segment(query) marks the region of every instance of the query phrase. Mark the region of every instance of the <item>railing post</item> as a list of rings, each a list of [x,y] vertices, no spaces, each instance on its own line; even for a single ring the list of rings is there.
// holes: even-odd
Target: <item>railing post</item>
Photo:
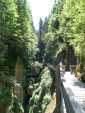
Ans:
[[[62,113],[61,106],[62,108],[61,103],[62,103],[61,98],[61,80],[60,69],[60,65],[56,65],[58,66],[54,68],[54,66],[47,64],[47,66],[55,72],[56,78],[56,107],[53,113]]]
[[[61,113],[61,82],[60,69],[60,65],[57,65],[56,76],[56,112],[54,113]]]
[[[61,90],[61,113],[64,113],[64,108],[65,110],[64,106],[64,102],[62,89]]]

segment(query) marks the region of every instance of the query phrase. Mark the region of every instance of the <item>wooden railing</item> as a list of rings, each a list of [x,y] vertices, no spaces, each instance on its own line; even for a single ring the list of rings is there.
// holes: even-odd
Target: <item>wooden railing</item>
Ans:
[[[53,66],[49,65],[48,66],[49,68],[55,71],[56,75],[56,107],[53,113],[80,113],[85,113],[85,111],[82,110],[82,109],[75,99],[74,95],[70,88],[64,85],[66,84],[63,83],[63,79],[61,79],[61,75],[62,76],[60,72],[60,67],[58,64],[55,69]],[[65,108],[64,107],[63,109],[63,104],[65,104]],[[64,109],[67,111],[65,112],[64,111]]]

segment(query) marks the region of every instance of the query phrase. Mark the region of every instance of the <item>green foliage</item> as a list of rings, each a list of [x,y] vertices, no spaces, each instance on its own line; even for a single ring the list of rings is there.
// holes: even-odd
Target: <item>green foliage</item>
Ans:
[[[17,40],[19,44],[18,46],[17,44],[19,51],[18,50],[19,54],[18,52],[19,55],[21,51],[19,50],[22,50],[22,55],[24,55],[23,58],[27,63],[29,59],[30,61],[34,56],[36,54],[37,48],[37,43],[38,41],[36,35],[34,34],[33,25],[32,27],[31,13],[28,5],[27,4],[27,0],[24,0],[22,3],[22,0],[19,0],[17,4],[18,4],[18,16],[19,14],[18,21],[18,29],[17,27],[19,34],[18,35],[18,39]]]
[[[23,76],[23,83],[22,81],[23,89],[26,91],[28,88],[29,86],[30,88],[31,84],[34,89],[34,85],[32,84],[34,84],[40,80],[40,77],[39,76],[43,68],[43,64],[38,62],[39,61],[37,61],[33,62],[30,66],[30,68],[28,68],[27,73],[28,74],[25,74],[24,78]]]
[[[0,63],[1,71],[3,71],[3,72],[8,69],[9,73],[9,75],[14,75],[15,72],[14,71],[15,66],[17,57],[20,56],[20,57],[24,64],[25,65],[27,66],[31,61],[34,57],[36,53],[37,49],[37,45],[38,41],[36,36],[34,32],[31,17],[31,13],[29,7],[28,5],[27,7],[27,1],[25,0],[13,0],[9,1],[11,0],[4,1],[6,0],[1,0],[0,5],[0,17],[1,15],[0,22],[0,52],[1,50],[0,58]],[[2,73],[2,72],[0,73],[1,75]],[[7,71],[6,74],[8,73]],[[3,47],[3,51],[2,49]],[[10,72],[9,70],[10,68]],[[6,69],[5,68],[6,66]],[[4,68],[4,71],[3,70]]]
[[[65,32],[66,40],[69,40],[70,43],[73,44],[74,47],[77,55],[80,56],[84,56],[83,53],[85,53],[84,50],[84,44],[85,46],[84,41],[84,31],[83,33],[85,24],[84,19],[85,21],[84,17],[85,18],[84,14],[85,16],[84,12],[85,14],[84,10],[85,6],[83,5],[84,3],[84,1],[82,0],[80,2],[77,0],[76,1],[70,0],[70,1],[68,0],[67,2],[67,0],[64,2],[62,14],[63,17],[61,21],[62,25],[64,25],[63,33],[64,32]],[[64,23],[63,21],[64,19]]]
[[[11,85],[12,87],[8,86],[4,86],[7,81],[9,85],[10,82],[9,77],[9,75],[11,80],[12,76],[15,76],[15,68],[17,57],[20,57],[22,62],[23,62],[24,68],[24,69],[27,75],[27,71],[29,66],[32,62],[35,57],[37,50],[37,45],[38,41],[36,36],[34,30],[32,22],[32,18],[30,8],[27,2],[27,0],[0,0],[0,84],[2,84],[2,88],[0,85],[0,105],[4,106],[5,104],[8,108],[11,103],[13,99],[12,95],[13,91],[12,91],[13,85]],[[12,109],[15,109],[16,108],[16,111],[19,113],[17,108],[15,107]],[[15,79],[14,77],[13,79]],[[17,104],[16,105],[17,107]]]
[[[1,107],[2,106],[9,107],[9,105],[11,105],[12,100],[11,102],[12,99],[12,95],[13,87],[12,89],[13,85],[12,84],[7,81],[8,82],[3,83],[3,81],[0,87],[0,109]]]
[[[55,41],[54,42],[53,44],[55,47],[52,51],[53,53],[53,50],[55,54],[56,51],[54,51],[55,49],[56,48],[57,48],[57,54],[60,53],[58,48],[59,48],[60,45],[61,51],[62,53],[62,49],[66,49],[67,51],[67,46],[66,46],[69,42],[69,45],[72,45],[75,51],[75,54],[78,58],[78,62],[79,60],[81,65],[81,63],[85,64],[85,48],[84,50],[85,46],[85,2],[84,0],[78,1],[80,0],[58,0],[57,2],[56,0],[51,14],[48,20],[49,20],[48,23],[48,34],[51,32],[56,34],[57,37],[59,36],[59,38],[61,37],[63,38],[63,42],[61,43],[58,42],[60,41],[55,39],[58,39],[56,38],[53,39],[56,40],[56,44],[60,44],[57,46],[55,46]],[[53,23],[55,23],[60,26],[57,26],[56,28],[56,24],[55,24],[55,26],[54,25]],[[51,50],[50,48],[48,51],[48,54],[50,49]],[[58,24],[58,21],[60,23]],[[49,35],[47,36],[51,37]],[[53,54],[52,52],[51,56]],[[82,75],[85,76],[85,74]],[[49,45],[50,47],[50,44]],[[53,56],[52,57],[53,59]],[[83,71],[84,73],[84,70]]]
[[[39,31],[37,32],[38,40],[39,38],[38,47],[39,49],[37,53],[37,59],[39,62],[43,62],[44,50],[44,42],[43,44],[44,31],[43,26],[46,26],[43,24],[43,20],[41,19],[40,18],[39,27]]]
[[[10,72],[7,71],[9,71],[8,68],[8,60],[9,62],[8,56],[9,42],[10,42],[12,37],[14,37],[15,30],[16,28],[17,16],[18,16],[16,12],[17,10],[17,8],[15,4],[14,0],[10,1],[11,0],[4,1],[6,0],[1,0],[0,3],[0,50],[1,54],[0,57],[1,61],[0,66],[1,68],[3,64],[3,69],[1,69],[3,72],[6,71],[5,74]],[[8,73],[7,75],[9,75]]]
[[[29,113],[36,113],[34,112],[39,113],[43,113],[46,107],[46,106],[49,102],[51,98],[51,89],[50,91],[52,83],[52,79],[50,71],[46,66],[42,71],[40,75],[40,81],[37,86],[36,86],[34,91],[33,92],[32,97],[30,101],[30,104]]]
[[[24,111],[22,105],[18,100],[17,97],[13,97],[13,102],[11,106],[10,107],[10,113],[24,113]]]

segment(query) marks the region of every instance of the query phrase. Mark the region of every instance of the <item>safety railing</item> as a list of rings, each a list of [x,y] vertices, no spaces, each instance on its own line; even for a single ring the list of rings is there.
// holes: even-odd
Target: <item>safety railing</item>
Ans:
[[[85,111],[81,108],[79,104],[75,99],[75,97],[73,93],[69,87],[67,85],[66,87],[63,81],[63,79],[61,79],[61,75],[62,76],[60,72],[60,65],[57,65],[55,69],[53,66],[49,65],[48,66],[49,68],[55,71],[56,75],[56,107],[53,113],[85,113]],[[64,109],[63,104],[65,104],[65,108]],[[67,112],[64,112],[65,111]]]

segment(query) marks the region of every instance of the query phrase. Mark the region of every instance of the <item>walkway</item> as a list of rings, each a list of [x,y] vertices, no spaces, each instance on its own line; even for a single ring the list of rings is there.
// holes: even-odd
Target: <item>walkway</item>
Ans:
[[[70,72],[66,72],[64,75],[63,77],[62,75],[63,84],[64,82],[64,87],[69,87],[74,95],[74,99],[78,102],[84,113],[85,111],[85,83],[83,83],[78,80],[77,79],[73,74],[70,74]]]

